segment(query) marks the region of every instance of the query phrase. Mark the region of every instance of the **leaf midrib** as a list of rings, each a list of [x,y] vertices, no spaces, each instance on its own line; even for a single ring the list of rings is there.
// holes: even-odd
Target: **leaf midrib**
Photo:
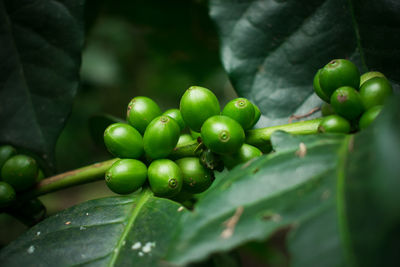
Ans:
[[[345,139],[338,153],[339,159],[337,169],[337,183],[336,202],[338,218],[338,225],[340,237],[343,247],[343,251],[345,259],[349,266],[357,266],[350,235],[350,231],[348,223],[346,202],[345,195],[346,164],[348,159],[349,153],[349,147],[354,137],[353,135],[348,135]]]
[[[107,266],[114,266],[116,261],[118,258],[121,248],[124,244],[124,242],[136,219],[139,213],[145,204],[152,194],[151,190],[149,189],[145,189],[138,200],[136,205],[133,205],[132,209],[130,210],[130,214],[131,214],[122,234],[120,238],[117,243],[116,247],[112,250],[113,255],[110,261]]]

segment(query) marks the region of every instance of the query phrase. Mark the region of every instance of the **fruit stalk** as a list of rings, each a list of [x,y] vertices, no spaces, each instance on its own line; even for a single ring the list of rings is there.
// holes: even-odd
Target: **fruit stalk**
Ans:
[[[250,130],[246,132],[246,139],[245,143],[255,146],[262,150],[264,152],[270,150],[271,146],[270,141],[272,133],[279,130],[284,131],[288,133],[300,135],[313,134],[318,133],[318,127],[323,118],[318,118],[310,120],[297,122],[288,124]]]
[[[42,195],[73,186],[91,182],[98,180],[104,179],[105,173],[118,158],[113,159],[90,165],[74,170],[63,173],[44,179],[37,184],[34,188],[18,197],[17,200],[20,201],[31,199],[38,196]]]

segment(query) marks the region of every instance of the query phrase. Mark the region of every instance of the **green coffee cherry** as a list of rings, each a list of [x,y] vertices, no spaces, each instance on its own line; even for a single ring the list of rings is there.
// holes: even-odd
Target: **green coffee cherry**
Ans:
[[[324,101],[329,103],[330,99],[324,92],[321,88],[320,84],[319,77],[320,74],[322,69],[319,69],[315,75],[313,81],[313,87],[316,94]]]
[[[178,123],[173,119],[168,116],[159,116],[154,119],[148,126],[143,136],[144,148],[146,155],[153,159],[157,159],[162,158],[168,156],[172,152],[176,145],[178,141],[180,134],[180,128]]]
[[[181,134],[179,137],[178,141],[176,146],[182,146],[193,141],[194,140],[191,135],[187,134]]]
[[[186,125],[181,114],[180,110],[178,109],[170,109],[166,111],[162,114],[168,116],[175,120],[179,124],[181,131],[185,129]]]
[[[360,81],[360,87],[368,80],[375,77],[379,77],[386,78],[381,72],[373,71],[365,73],[362,75],[361,74]]]
[[[375,106],[371,108],[364,112],[359,121],[359,127],[361,130],[367,128],[376,118],[380,113],[383,107],[382,105],[378,105],[380,106]]]
[[[114,192],[118,194],[129,194],[134,192],[140,188],[145,182],[147,177],[147,168],[145,164],[138,160],[134,159],[122,159],[115,162],[107,171],[105,175],[105,180],[108,187]]]
[[[334,91],[340,87],[349,86],[347,87],[358,88],[360,83],[360,74],[358,69],[351,61],[343,59],[334,59],[324,66],[319,75],[320,86],[325,95],[330,98]]]
[[[104,141],[107,148],[110,153],[117,157],[124,158],[139,158],[143,153],[143,139],[140,133],[136,129],[129,125],[124,123],[114,123],[107,128],[104,133]]]
[[[16,197],[16,193],[13,187],[9,184],[5,182],[1,181],[0,182],[0,208],[3,208],[8,206],[15,201]]]
[[[11,157],[17,154],[17,152],[15,148],[9,145],[3,145],[5,146],[0,146],[0,170],[6,161]]]
[[[20,154],[22,155],[16,155],[10,158],[5,162],[1,171],[2,176],[3,180],[9,184],[18,192],[25,190],[29,188],[35,184],[38,171],[38,166],[36,160],[29,156]]]
[[[360,95],[358,91],[351,87],[344,86],[339,88],[332,94],[330,103],[337,114],[349,120],[357,119],[363,112],[364,110],[362,102]]]
[[[323,103],[321,107],[321,110],[322,116],[327,116],[336,114],[335,113],[335,112],[331,104],[327,103]]]
[[[228,169],[231,169],[238,165],[242,163],[244,163],[254,158],[256,158],[262,156],[262,152],[256,147],[248,144],[243,144],[239,150],[239,151],[231,155],[225,155],[222,157],[225,165]]]
[[[245,98],[236,98],[227,103],[222,112],[222,115],[227,116],[235,120],[242,126],[244,130],[246,130],[252,127],[255,115],[255,110],[253,105],[250,101]]]
[[[386,99],[393,94],[393,90],[391,85],[389,81],[385,78],[379,77],[374,77],[364,82],[360,89],[360,94],[364,107],[366,110],[378,105],[383,105]]]
[[[217,115],[209,118],[204,123],[201,129],[201,136],[204,144],[212,151],[216,153],[223,154],[232,154],[238,151],[242,145],[245,138],[245,134],[243,129],[239,123],[232,119],[226,116],[221,115]]]
[[[156,196],[165,197],[172,197],[178,194],[181,190],[183,183],[183,175],[181,170],[176,163],[168,159],[158,159],[151,163],[148,169],[148,178],[151,189]]]
[[[261,112],[258,106],[253,103],[254,111],[254,115],[255,113],[254,118],[252,124],[250,128],[254,127],[259,120],[261,116]]]
[[[183,174],[183,189],[188,192],[193,194],[202,192],[209,188],[211,184],[214,179],[213,173],[211,170],[207,169],[200,163],[199,158],[195,157],[186,157],[175,161],[181,170]]]
[[[161,115],[161,110],[155,101],[147,97],[139,96],[132,99],[128,105],[127,114],[127,122],[131,125],[142,134],[144,133],[147,126],[154,118]]]
[[[344,133],[346,134],[350,132],[351,128],[351,126],[349,122],[344,118],[340,116],[336,115],[331,115],[323,118],[318,128],[318,131],[322,133]]]
[[[203,124],[209,117],[220,114],[220,106],[217,98],[211,90],[202,87],[196,86],[192,86],[185,92],[180,101],[180,110],[183,118],[186,124],[191,129],[198,132],[200,131]]]

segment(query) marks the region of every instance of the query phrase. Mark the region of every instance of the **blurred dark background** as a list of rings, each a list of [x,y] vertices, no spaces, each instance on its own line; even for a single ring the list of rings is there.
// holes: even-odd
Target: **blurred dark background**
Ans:
[[[141,95],[153,98],[163,110],[179,106],[180,97],[187,88],[193,85],[205,86],[215,92],[222,106],[236,96],[221,65],[219,58],[218,38],[215,27],[208,15],[207,0],[145,0],[135,1],[87,0],[85,8],[85,21],[86,41],[82,56],[81,85],[76,97],[71,114],[57,144],[56,151],[56,160],[57,172],[62,172],[111,158],[102,144],[93,140],[89,127],[89,120],[94,116],[101,114],[109,114],[124,119],[127,105],[131,98]],[[50,215],[56,212],[86,200],[113,195],[103,181],[68,189],[41,197]],[[0,215],[0,225],[7,224],[8,228],[0,227],[0,245],[7,244],[27,228],[7,215]]]

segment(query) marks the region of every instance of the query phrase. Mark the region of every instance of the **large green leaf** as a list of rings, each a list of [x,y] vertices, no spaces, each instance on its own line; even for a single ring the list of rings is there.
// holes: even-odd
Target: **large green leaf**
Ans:
[[[80,55],[84,37],[82,24],[83,0],[42,1],[14,0],[0,0],[0,38],[1,42],[0,57],[1,66],[0,79],[0,120],[1,124],[0,143],[9,143],[21,148],[28,149],[40,154],[44,159],[51,160],[54,153],[54,146],[71,108],[72,101],[78,86],[78,73],[80,65]]]
[[[334,135],[294,136],[281,132],[275,133],[271,139],[276,152],[244,165],[217,179],[211,188],[204,194],[195,207],[194,212],[183,215],[180,231],[169,253],[169,258],[173,263],[182,264],[202,259],[213,253],[230,250],[249,241],[262,241],[272,236],[275,232],[284,228],[289,230],[287,241],[292,266],[338,266],[358,264],[362,266],[386,266],[399,259],[399,255],[395,253],[400,233],[400,214],[398,189],[400,184],[398,160],[400,156],[400,129],[398,125],[400,110],[398,105],[395,110],[385,111],[378,124],[356,136]]]
[[[234,248],[250,241],[263,241],[274,235],[278,231],[284,229],[288,230],[287,243],[292,266],[342,266],[346,265],[373,266],[389,266],[399,262],[398,245],[400,220],[399,195],[397,191],[400,185],[397,162],[400,157],[400,108],[397,97],[393,102],[398,102],[393,110],[385,110],[375,125],[355,136],[335,135],[293,136],[283,132],[277,132],[271,137],[275,152],[238,167],[217,179],[210,189],[202,195],[193,212],[184,211],[178,204],[166,199],[155,198],[150,191],[146,190],[136,195],[90,201],[60,213],[40,223],[0,252],[0,260],[4,266],[25,266],[58,263],[62,265],[72,265],[147,266],[165,263],[164,254],[169,251],[168,261],[174,264],[185,265]]]
[[[286,1],[264,0],[210,0],[210,14],[218,26],[221,43],[221,53],[222,61],[238,94],[246,97],[258,104],[263,114],[258,127],[286,123],[290,115],[297,114],[304,114],[321,103],[313,92],[312,83],[313,77],[317,70],[334,58],[350,58],[357,63],[362,71],[369,69],[379,70],[395,81],[400,81],[400,68],[398,64],[400,57],[400,6],[396,1],[376,0],[317,0],[305,1],[290,0]]]
[[[49,266],[53,265],[62,266],[82,265],[89,266],[152,266],[160,264],[160,259],[164,255],[181,214],[185,213],[185,210],[180,209],[180,205],[169,200],[154,197],[148,189],[136,195],[124,197],[113,197],[89,201],[66,210],[47,219],[32,228],[0,252],[0,261],[2,266]]]
[[[399,192],[400,186],[400,123],[400,108],[398,107],[395,112],[390,113],[386,110],[381,119],[376,122],[375,127],[365,132],[361,132],[354,142],[354,149],[349,155],[346,171],[346,177],[345,194],[347,202],[347,213],[349,224],[348,238],[354,246],[353,251],[359,266],[398,266],[400,259],[400,241],[400,196]],[[400,98],[396,98],[392,102],[399,105]]]

